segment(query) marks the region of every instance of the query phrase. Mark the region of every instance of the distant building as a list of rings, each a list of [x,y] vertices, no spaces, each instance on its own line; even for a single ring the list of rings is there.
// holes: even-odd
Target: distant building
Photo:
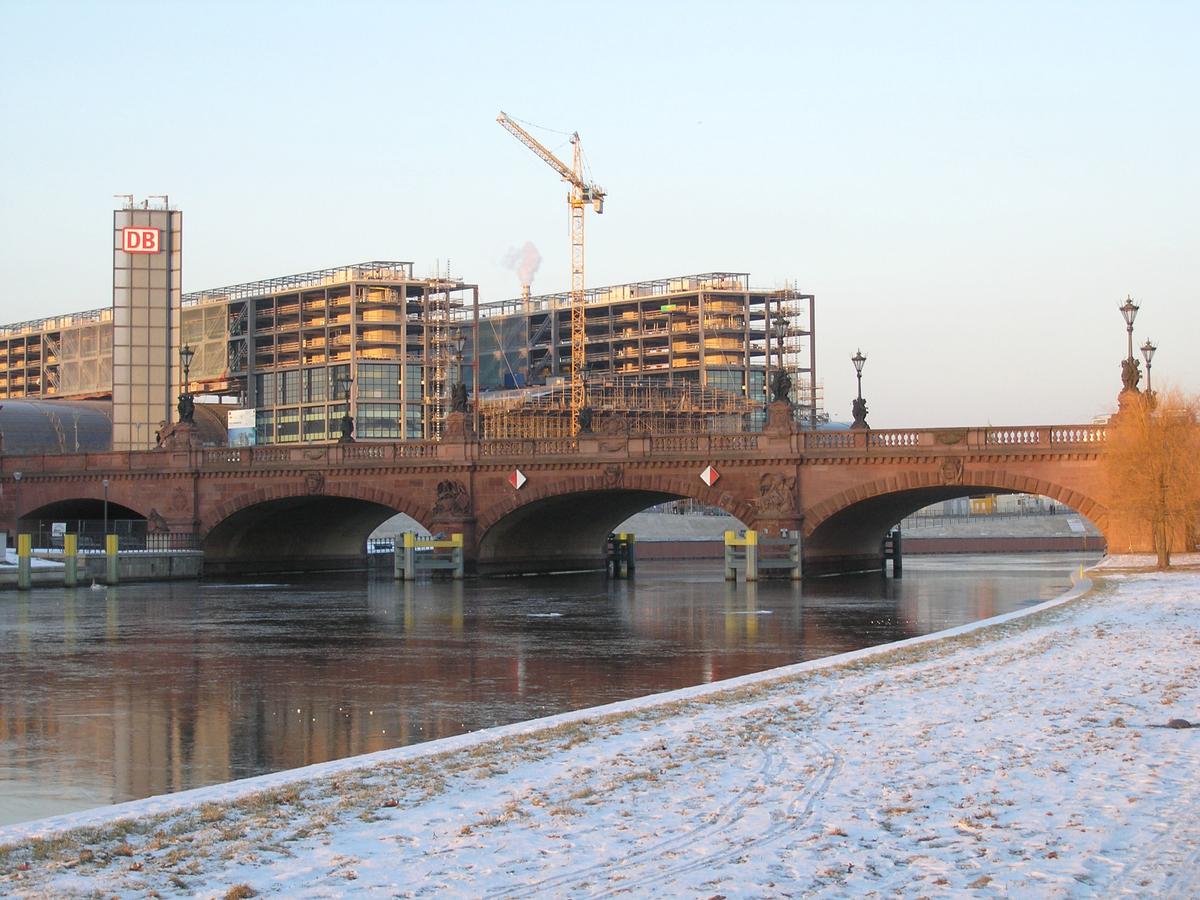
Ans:
[[[114,285],[112,307],[0,326],[0,398],[110,400],[114,449],[150,448],[162,423],[172,421],[177,394],[184,389],[180,349],[193,349],[187,388],[202,399],[253,412],[255,444],[337,440],[348,401],[357,440],[438,439],[454,382],[464,382],[475,396],[561,382],[570,369],[570,297],[562,293],[480,304],[478,287],[451,276],[416,277],[410,262],[374,261],[181,294],[182,213],[131,204],[114,212]],[[781,364],[791,373],[798,419],[823,418],[815,369],[813,296],[790,289],[753,289],[746,273],[716,272],[588,289],[586,296],[586,365],[589,379],[627,378],[730,392],[758,406],[765,402],[772,372]]]

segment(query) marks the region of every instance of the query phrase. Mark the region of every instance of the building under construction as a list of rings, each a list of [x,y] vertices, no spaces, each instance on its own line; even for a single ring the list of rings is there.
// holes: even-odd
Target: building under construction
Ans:
[[[375,261],[180,294],[182,215],[167,208],[133,207],[114,212],[114,302],[110,307],[0,327],[0,399],[92,399],[112,402],[113,449],[147,449],[173,415],[174,394],[184,390],[252,421],[255,443],[336,441],[348,411],[358,440],[439,439],[454,383],[466,384],[472,396],[474,424],[484,438],[571,434],[577,426],[570,415],[571,293],[561,293],[480,304],[478,287],[446,272],[418,277],[409,262]],[[636,431],[732,430],[758,426],[773,373],[781,367],[790,375],[797,419],[806,425],[823,419],[815,364],[814,297],[791,288],[756,290],[745,273],[716,272],[588,289],[584,296],[583,371],[586,377],[588,411],[597,427],[608,421]],[[138,232],[153,235],[153,253],[137,245]],[[181,367],[180,349],[194,351]]]
[[[620,415],[634,430],[663,432],[758,427],[773,372],[782,366],[793,382],[791,396],[801,423],[821,421],[820,389],[815,389],[814,296],[791,289],[754,290],[746,273],[716,272],[589,289],[585,295],[587,404],[597,421]],[[485,435],[513,436],[523,428],[529,436],[571,433],[565,391],[561,389],[563,374],[570,371],[570,294],[562,293],[480,305],[478,335],[481,406]],[[526,389],[522,392],[488,396],[495,387]]]

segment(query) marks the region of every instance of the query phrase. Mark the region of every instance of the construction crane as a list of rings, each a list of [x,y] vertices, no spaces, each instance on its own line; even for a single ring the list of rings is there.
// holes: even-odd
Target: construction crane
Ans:
[[[584,208],[589,202],[597,214],[601,214],[606,193],[599,186],[584,180],[582,149],[578,132],[573,133],[570,139],[573,149],[573,165],[569,167],[502,111],[496,121],[512,134],[555,170],[570,187],[568,194],[571,242],[571,271],[570,400],[571,434],[577,434],[580,428],[579,415],[586,402],[585,373],[586,340],[584,299]]]

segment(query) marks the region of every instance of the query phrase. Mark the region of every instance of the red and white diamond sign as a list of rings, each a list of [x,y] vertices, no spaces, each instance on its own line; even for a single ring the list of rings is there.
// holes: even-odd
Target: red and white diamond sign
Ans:
[[[527,479],[525,475],[518,469],[514,469],[512,473],[508,477],[508,481],[513,488],[518,490],[526,483]]]
[[[720,477],[720,475],[715,468],[709,465],[701,472],[699,477],[706,485],[710,487],[714,485]]]

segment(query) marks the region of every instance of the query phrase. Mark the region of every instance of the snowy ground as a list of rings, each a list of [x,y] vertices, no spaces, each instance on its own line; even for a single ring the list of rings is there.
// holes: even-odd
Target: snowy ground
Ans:
[[[1200,729],[1165,727],[1171,719],[1200,720],[1200,572],[1107,574],[1090,593],[980,626],[679,692],[276,775],[0,830],[0,894],[20,896],[122,895],[281,896],[694,896],[698,897],[871,896],[1197,896],[1200,886]]]

